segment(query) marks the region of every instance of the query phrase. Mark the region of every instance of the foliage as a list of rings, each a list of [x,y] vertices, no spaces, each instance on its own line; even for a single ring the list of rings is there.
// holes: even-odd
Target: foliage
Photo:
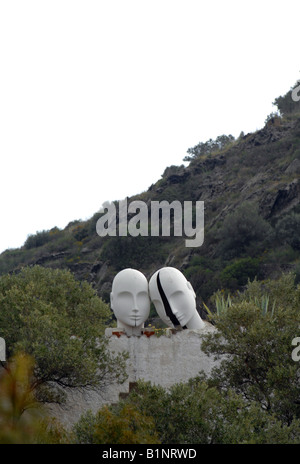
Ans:
[[[221,358],[220,366],[214,368],[210,382],[226,390],[232,389],[249,401],[256,401],[264,410],[275,414],[277,418],[287,425],[291,424],[294,418],[300,419],[300,411],[299,398],[300,393],[299,378],[299,366],[291,358],[291,343],[300,324],[300,287],[293,286],[293,278],[290,274],[274,282],[257,282],[249,283],[245,294],[239,294],[233,298],[232,303],[224,312],[214,318],[218,333],[205,335],[202,347],[205,353]]]
[[[232,263],[228,264],[220,273],[220,278],[221,284],[226,285],[226,289],[235,290],[240,287],[246,284],[249,279],[253,279],[257,276],[259,269],[259,260],[256,258],[252,258],[249,257],[236,260]]]
[[[0,444],[8,444],[65,443],[70,443],[71,436],[58,421],[54,418],[47,417],[45,410],[36,400],[32,386],[32,380],[34,376],[34,361],[32,357],[23,353],[19,353],[11,359],[11,362],[0,371]]]
[[[187,382],[175,385],[168,389],[140,381],[137,388],[126,398],[125,403],[135,405],[143,414],[149,414],[153,417],[156,429],[162,444],[228,444],[257,443],[299,443],[300,424],[296,421],[289,427],[282,425],[273,415],[261,410],[257,404],[253,402],[250,404],[246,403],[242,397],[231,390],[224,392],[214,386],[210,386],[200,377]]]
[[[148,236],[150,237],[139,236],[135,237],[127,236],[124,237],[116,236],[105,242],[101,255],[101,258],[106,261],[118,271],[127,267],[140,268],[141,258],[143,266],[148,266],[157,260],[160,261],[162,257],[166,258],[167,256],[164,246],[167,241],[164,237],[156,237]]]
[[[28,236],[24,244],[25,249],[29,249],[39,247],[49,242],[54,238],[56,234],[59,234],[59,230],[58,228],[54,228],[49,231],[44,230],[42,231],[36,232],[36,234],[32,234]]]
[[[231,135],[222,135],[218,136],[215,140],[210,139],[205,142],[200,142],[195,146],[187,150],[188,155],[184,157],[183,161],[190,161],[199,157],[212,155],[213,153],[221,151],[225,148],[236,139]]]
[[[277,112],[273,112],[268,115],[265,121],[265,124],[271,123],[276,124],[280,123],[281,118],[280,117],[278,110]]]
[[[269,307],[273,307],[274,304],[283,308],[297,305],[297,300],[294,299],[298,291],[295,286],[294,278],[294,274],[290,273],[284,273],[277,279],[270,279],[259,281],[256,279],[248,283],[243,292],[236,293],[235,300],[237,302],[247,301],[252,303],[258,300],[262,300],[268,297],[268,303]]]
[[[0,275],[6,274],[12,270],[24,265],[28,261],[30,261],[35,250],[35,249],[26,250],[28,249],[9,249],[3,252],[0,256]]]
[[[215,317],[223,314],[227,312],[228,308],[232,305],[234,300],[237,301],[240,299],[240,301],[249,301],[257,306],[261,310],[261,314],[264,315],[271,311],[272,318],[275,310],[276,300],[273,301],[271,306],[270,300],[270,296],[267,294],[253,295],[247,296],[247,291],[253,286],[258,283],[256,279],[252,282],[248,281],[247,290],[241,294],[238,290],[233,297],[229,294],[225,297],[224,290],[218,290],[211,298],[215,306],[215,307],[212,311],[204,302],[203,304],[210,320],[214,325],[215,321]]]
[[[280,244],[291,245],[293,249],[300,250],[300,214],[292,212],[280,218],[275,227],[276,237]]]
[[[8,369],[2,369],[0,377],[0,443],[30,443],[37,428],[37,419],[35,415],[29,413],[23,414],[26,410],[34,405],[35,400],[31,390],[30,379],[32,375],[33,365],[33,360],[29,357],[19,353],[12,361]]]
[[[206,257],[195,254],[192,257],[187,267],[183,269],[183,273],[190,282],[194,289],[198,297],[205,301],[207,301],[212,294],[220,288],[221,283],[219,278],[220,270],[220,264],[218,259],[213,260]]]
[[[293,89],[295,89],[300,86],[300,81],[297,81],[286,94],[275,99],[273,105],[277,106],[278,110],[279,110],[281,115],[284,116],[294,113],[299,113],[300,111],[300,101],[295,101],[292,97],[292,93]],[[298,90],[298,94],[299,96],[299,92]]]
[[[125,353],[113,356],[107,349],[107,341],[103,335],[105,324],[110,315],[109,308],[97,295],[88,283],[76,281],[73,275],[68,271],[47,269],[39,266],[23,268],[19,274],[5,275],[0,278],[0,335],[6,340],[7,354],[8,359],[19,352],[24,352],[32,356],[35,360],[34,377],[31,387],[35,389],[37,398],[42,402],[63,401],[63,387],[79,387],[96,388],[114,380],[123,381],[125,377]]]
[[[204,303],[203,303],[207,313],[210,320],[210,321],[214,323],[214,316],[218,314],[218,316],[227,311],[228,307],[232,305],[232,300],[229,294],[226,299],[225,296],[222,292],[224,291],[222,290],[223,291],[218,291],[213,295],[211,299],[213,299],[215,304],[215,311],[211,311],[208,306]]]
[[[168,166],[164,171],[162,175],[163,178],[167,178],[172,175],[176,175],[181,174],[184,172],[185,167],[183,164],[179,166],[175,165]]]
[[[260,216],[256,205],[249,202],[244,202],[234,211],[226,216],[223,223],[216,233],[218,239],[217,252],[221,254],[224,258],[230,259],[245,254],[252,256],[260,252],[272,237],[272,228],[268,222]]]
[[[157,436],[152,418],[145,414],[140,412],[134,405],[125,404],[116,411],[112,411],[112,409],[106,406],[99,410],[95,415],[90,411],[84,414],[73,428],[75,439],[75,443],[86,444],[156,444],[160,443]]]
[[[34,437],[34,444],[73,444],[73,434],[60,423],[56,418],[45,415],[39,422],[37,431]]]
[[[294,271],[295,275],[295,282],[296,284],[300,284],[300,263],[298,263],[295,267]]]
[[[89,233],[89,227],[87,223],[79,223],[73,228],[72,233],[76,240],[78,241],[82,241],[88,237]]]
[[[269,118],[268,127],[251,134],[242,135],[235,141],[229,136],[221,136],[196,145],[189,155],[195,162],[185,167],[172,165],[166,168],[162,177],[146,191],[134,196],[131,200],[143,200],[148,206],[150,201],[172,200],[205,200],[205,239],[200,252],[210,263],[193,265],[188,262],[190,256],[199,250],[186,249],[182,237],[151,237],[149,228],[149,237],[99,237],[96,232],[96,223],[102,213],[97,213],[87,221],[73,221],[63,230],[54,229],[38,233],[30,238],[20,250],[6,250],[0,257],[0,274],[15,271],[21,267],[35,263],[50,267],[69,268],[80,278],[91,280],[100,295],[108,301],[109,288],[114,274],[125,267],[139,268],[147,274],[168,262],[190,274],[190,280],[199,296],[206,301],[219,288],[240,289],[247,277],[253,278],[256,274],[253,269],[246,275],[247,267],[236,269],[224,269],[234,264],[233,259],[259,258],[258,278],[279,274],[286,264],[295,264],[300,256],[296,222],[285,223],[283,228],[278,223],[274,231],[263,217],[273,225],[283,217],[285,211],[293,207],[295,214],[299,214],[298,191],[295,183],[289,187],[295,176],[293,169],[287,170],[291,162],[299,156],[300,120],[297,114],[287,117],[277,117],[274,112]],[[250,199],[260,207],[252,217],[250,208],[237,224],[235,217],[242,198]],[[213,157],[214,152],[227,155]],[[230,276],[233,271],[238,276]]]
[[[205,300],[209,298],[214,291],[216,291],[219,286],[219,281],[217,277],[217,273],[209,269],[203,269],[200,266],[190,267],[186,269],[184,273],[191,284],[197,295],[198,293],[201,298]]]

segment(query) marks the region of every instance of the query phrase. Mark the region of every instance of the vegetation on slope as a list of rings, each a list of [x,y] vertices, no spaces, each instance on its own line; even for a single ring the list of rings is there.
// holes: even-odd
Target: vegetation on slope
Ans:
[[[188,150],[188,166],[169,166],[160,179],[145,192],[128,200],[140,199],[146,201],[200,200],[205,202],[205,241],[201,248],[187,249],[181,237],[98,237],[95,228],[99,212],[87,221],[73,221],[63,231],[56,228],[29,236],[21,249],[5,251],[0,257],[0,336],[6,340],[8,361],[0,373],[0,443],[180,443],[185,444],[208,443],[300,443],[299,374],[298,362],[292,356],[292,342],[298,335],[300,295],[300,114],[299,101],[290,100],[295,85],[286,95],[275,100],[278,111],[268,116],[264,128],[252,134],[243,134],[235,141],[232,136],[223,136],[199,144]],[[196,290],[200,312],[215,324],[217,331],[206,336],[202,348],[208,355],[225,357],[209,378],[203,374],[187,383],[175,385],[169,390],[140,382],[137,389],[118,404],[103,408],[95,415],[86,413],[71,431],[66,431],[60,424],[44,416],[42,408],[32,409],[37,404],[63,400],[63,388],[81,387],[98,388],[104,383],[124,379],[125,354],[114,357],[107,352],[103,331],[111,316],[108,305],[110,286],[115,273],[126,267],[137,267],[149,277],[154,270],[165,265],[175,266],[183,271]]]

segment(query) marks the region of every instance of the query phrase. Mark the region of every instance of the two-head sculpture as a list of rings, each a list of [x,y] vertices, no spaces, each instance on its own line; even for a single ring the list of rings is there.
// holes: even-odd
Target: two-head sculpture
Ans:
[[[178,269],[171,267],[164,267],[153,274],[148,284],[146,277],[139,271],[130,268],[120,271],[113,280],[111,296],[111,307],[117,319],[118,327],[122,329],[129,335],[137,335],[141,334],[145,322],[149,315],[150,309],[150,302],[152,301],[159,316],[168,327],[179,329],[203,329],[204,323],[196,309],[196,295],[190,283]]]

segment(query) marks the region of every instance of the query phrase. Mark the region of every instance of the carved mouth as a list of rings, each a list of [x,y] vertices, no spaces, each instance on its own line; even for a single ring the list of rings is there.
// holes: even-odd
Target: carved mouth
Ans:
[[[139,322],[141,318],[142,317],[137,315],[134,315],[130,316],[130,319],[133,320],[135,324],[134,324],[135,326],[139,325]]]

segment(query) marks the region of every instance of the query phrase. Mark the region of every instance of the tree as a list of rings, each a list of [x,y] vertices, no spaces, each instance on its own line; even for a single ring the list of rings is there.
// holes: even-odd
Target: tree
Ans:
[[[226,259],[231,259],[244,254],[254,256],[259,252],[261,252],[263,248],[271,239],[273,232],[272,228],[268,222],[259,214],[257,206],[255,204],[248,202],[244,202],[237,207],[234,211],[226,216],[220,228],[216,233],[216,237],[219,241],[216,252]]]
[[[34,361],[31,357],[23,353],[19,353],[11,359],[8,368],[0,370],[0,444],[64,444],[71,443],[72,435],[53,417],[48,417],[45,410],[41,404],[37,403],[31,384],[31,379],[33,375]]]
[[[295,249],[300,249],[300,214],[298,213],[291,212],[281,218],[277,223],[275,228],[276,232],[276,237],[280,243],[284,245],[286,244],[290,245]]]
[[[159,442],[152,418],[142,413],[133,405],[125,404],[116,412],[106,406],[101,409],[95,414],[89,411],[83,415],[73,428],[75,443],[84,444],[159,444]]]
[[[195,146],[187,150],[188,155],[182,161],[191,161],[202,156],[206,156],[210,155],[215,152],[221,151],[236,139],[231,135],[222,135],[218,136],[215,140],[210,139],[205,142],[200,142]]]
[[[257,275],[259,271],[259,260],[256,258],[252,258],[249,257],[236,260],[232,263],[228,264],[220,273],[220,280],[223,286],[231,290],[235,290],[239,287],[243,286],[247,284],[248,279],[254,279]]]
[[[277,106],[278,110],[279,110],[281,115],[284,116],[294,113],[299,113],[300,111],[300,100],[299,96],[300,90],[300,81],[297,81],[291,88],[284,96],[278,96],[273,103],[274,106]]]
[[[8,369],[1,371],[0,378],[0,443],[4,444],[25,443],[33,443],[39,427],[38,416],[34,413],[22,414],[31,408],[35,403],[35,399],[30,387],[30,378],[32,374],[33,365],[33,361],[28,355],[18,354],[12,361]]]
[[[109,307],[97,296],[89,283],[76,281],[71,272],[64,270],[54,270],[36,266],[24,268],[18,273],[0,277],[0,336],[6,340],[7,359],[20,352],[31,355],[35,362],[34,375],[31,380],[31,388],[35,390],[36,398],[41,402],[63,401],[65,387],[76,388],[101,388],[113,381],[123,382],[125,378],[125,352],[115,356],[107,350],[107,341],[103,335],[105,324],[110,315]]]
[[[264,410],[275,415],[284,424],[288,426],[296,419],[300,419],[300,390],[299,379],[300,371],[299,364],[292,359],[292,340],[296,337],[300,322],[300,286],[295,287],[293,275],[284,275],[278,281],[253,282],[248,285],[245,293],[232,298],[232,303],[218,315],[214,315],[214,321],[218,332],[206,335],[202,344],[202,348],[205,353],[220,359],[220,365],[213,369],[210,384],[217,386],[225,391],[232,389],[248,401],[255,401]]]
[[[211,386],[200,376],[185,383],[180,383],[167,389],[160,386],[152,385],[148,382],[138,382],[138,385],[118,407],[122,409],[126,403],[134,406],[143,415],[150,415],[153,419],[161,443],[166,444],[231,444],[254,443],[300,443],[300,421],[295,421],[290,426],[284,425],[273,415],[262,410],[256,402],[247,403],[242,396],[231,390],[224,391],[215,386]]]

